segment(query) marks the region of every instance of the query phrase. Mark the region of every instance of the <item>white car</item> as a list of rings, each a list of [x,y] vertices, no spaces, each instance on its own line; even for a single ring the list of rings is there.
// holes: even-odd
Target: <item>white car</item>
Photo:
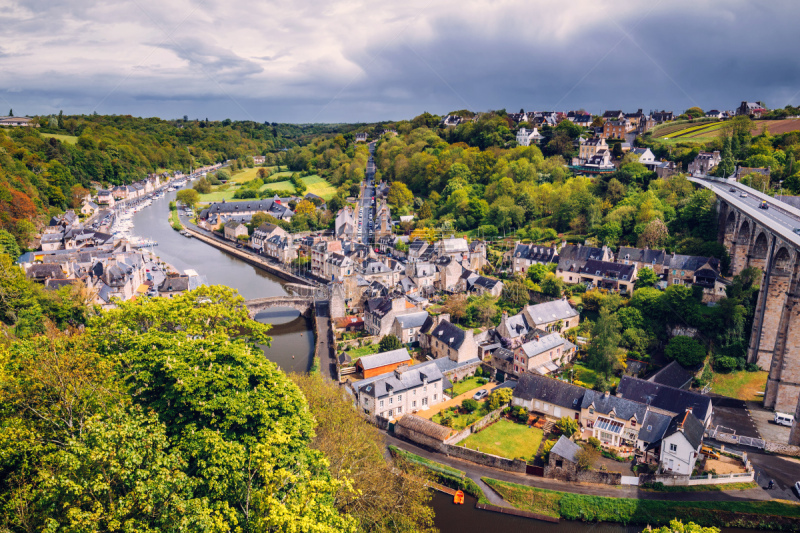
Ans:
[[[474,394],[473,399],[477,401],[481,400],[485,398],[489,395],[489,391],[485,389],[482,389]]]

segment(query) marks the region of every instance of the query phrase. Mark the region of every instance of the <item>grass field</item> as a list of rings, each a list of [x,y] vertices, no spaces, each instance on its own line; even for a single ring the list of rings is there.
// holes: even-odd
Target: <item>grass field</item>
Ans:
[[[485,478],[481,479],[507,501],[519,509],[550,516],[573,520],[613,522],[627,524],[648,524],[655,526],[667,524],[672,520],[692,521],[706,526],[769,529],[782,529],[781,525],[787,523],[787,517],[793,518],[800,517],[800,504],[779,500],[753,501],[742,500],[732,501],[680,501],[654,500],[592,496],[541,489]]]
[[[464,393],[477,388],[481,386],[478,382],[478,377],[472,376],[465,380],[457,383],[453,384],[453,389],[454,397]]]
[[[488,400],[485,400],[479,403],[480,407],[471,413],[465,413],[454,412],[451,407],[432,416],[431,419],[432,421],[438,424],[442,424],[443,414],[450,416],[452,422],[449,427],[455,430],[460,430],[465,428],[484,417],[488,414]]]
[[[531,459],[535,456],[543,437],[543,432],[536,428],[529,428],[525,425],[503,419],[479,432],[473,434],[460,443],[466,447],[486,453],[512,459],[518,458]]]
[[[742,400],[751,401],[759,401],[763,400],[763,395],[760,396],[755,393],[763,393],[765,389],[768,373],[764,371],[753,372],[741,371],[725,374],[714,374],[711,384],[714,393]]]
[[[327,200],[334,197],[336,193],[336,188],[323,178],[316,175],[300,178],[307,188],[306,193],[311,193],[319,196]],[[207,194],[200,194],[200,201],[204,203],[213,202],[219,202],[223,200],[232,201],[235,193],[240,188],[235,186],[231,186],[223,191],[217,190]],[[288,180],[263,185],[258,191],[286,191],[295,192],[295,186]],[[242,174],[248,173],[255,169],[247,169],[246,171],[238,173],[231,181],[242,183],[238,180]],[[256,176],[254,172],[253,176],[241,181],[248,181]],[[280,173],[280,175],[286,174],[291,176],[291,173]]]
[[[230,181],[236,183],[242,183],[256,179],[258,170],[263,167],[254,167],[236,171],[236,173],[232,174]],[[280,176],[289,178],[293,172],[284,171],[279,173],[274,174],[270,177]],[[273,169],[277,167],[267,167],[267,170]]]
[[[44,133],[40,133],[41,136],[45,138],[55,138],[65,143],[73,145],[77,143],[78,137],[74,136],[58,134]]]
[[[350,350],[348,353],[355,363],[355,359],[361,357],[377,353],[379,352],[379,345],[375,344],[376,345],[371,345],[357,348]]]

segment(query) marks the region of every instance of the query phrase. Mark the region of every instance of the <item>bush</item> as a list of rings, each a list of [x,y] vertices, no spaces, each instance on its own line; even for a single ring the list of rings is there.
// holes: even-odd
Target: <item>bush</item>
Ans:
[[[379,344],[379,348],[381,352],[385,352],[402,348],[402,344],[399,338],[394,335],[390,334],[382,338]]]
[[[577,465],[580,470],[589,470],[595,463],[599,457],[599,454],[597,449],[591,447],[587,447],[580,450],[576,453],[576,457]]]
[[[564,416],[557,422],[556,426],[559,431],[565,436],[569,438],[578,431],[578,424],[573,418],[568,416]]]
[[[485,378],[478,378],[477,381],[478,385],[486,385],[488,382],[489,381]]]
[[[479,404],[475,399],[469,398],[463,401],[461,405],[462,408],[469,413],[473,412],[479,408]]]
[[[594,448],[599,450],[601,447],[601,443],[599,439],[595,437],[590,437],[587,441],[589,446],[591,446]]]
[[[518,421],[523,422],[527,422],[528,418],[528,413],[527,409],[521,406],[518,406],[514,411],[514,416]]]
[[[492,393],[489,398],[489,410],[493,411],[510,402],[512,398],[513,394],[512,390],[508,388],[501,388]],[[508,406],[503,412],[505,413],[511,409]]]
[[[665,349],[665,354],[670,360],[675,360],[684,367],[693,367],[699,365],[705,359],[706,353],[705,348],[699,342],[692,338],[685,336],[677,336],[670,340]]]

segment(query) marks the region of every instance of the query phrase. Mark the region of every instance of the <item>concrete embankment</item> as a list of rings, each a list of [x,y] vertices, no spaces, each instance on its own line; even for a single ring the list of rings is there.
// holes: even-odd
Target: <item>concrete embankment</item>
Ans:
[[[214,238],[206,235],[189,226],[184,227],[192,236],[240,259],[252,265],[262,269],[272,274],[281,279],[292,282],[305,285],[311,285],[307,279],[295,275],[283,269],[269,263],[259,257]]]

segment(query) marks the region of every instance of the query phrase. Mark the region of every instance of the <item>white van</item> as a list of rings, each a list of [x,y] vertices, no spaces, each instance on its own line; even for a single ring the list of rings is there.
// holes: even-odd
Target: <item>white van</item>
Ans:
[[[774,416],[774,422],[779,425],[782,425],[792,427],[794,420],[794,416],[792,415],[776,412]]]

